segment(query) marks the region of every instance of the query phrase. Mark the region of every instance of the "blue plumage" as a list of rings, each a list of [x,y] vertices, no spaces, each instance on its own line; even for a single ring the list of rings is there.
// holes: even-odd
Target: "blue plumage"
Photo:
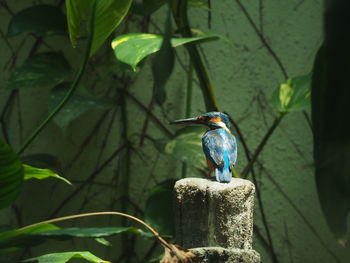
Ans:
[[[203,150],[209,163],[210,161],[215,169],[216,180],[220,182],[227,182],[231,181],[232,177],[232,168],[235,164],[237,159],[237,146],[235,137],[229,132],[222,128],[218,129],[210,130],[203,135],[202,140]]]
[[[172,124],[198,124],[207,126],[210,129],[202,136],[202,142],[203,150],[206,156],[209,169],[208,175],[210,176],[211,172],[215,170],[216,180],[220,182],[230,182],[232,178],[232,168],[235,164],[237,159],[237,145],[236,140],[229,130],[230,123],[229,118],[226,114],[219,112],[209,112],[197,117],[172,121]]]

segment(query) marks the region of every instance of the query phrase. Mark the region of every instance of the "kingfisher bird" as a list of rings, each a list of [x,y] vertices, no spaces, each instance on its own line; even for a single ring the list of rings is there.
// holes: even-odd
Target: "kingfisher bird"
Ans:
[[[182,119],[171,122],[171,124],[186,124],[205,125],[208,129],[202,137],[202,145],[203,151],[206,157],[209,170],[208,174],[209,178],[214,169],[217,182],[230,182],[232,178],[232,168],[235,164],[237,159],[237,145],[236,138],[231,133],[229,129],[230,125],[228,116],[221,112],[209,112],[194,118]]]

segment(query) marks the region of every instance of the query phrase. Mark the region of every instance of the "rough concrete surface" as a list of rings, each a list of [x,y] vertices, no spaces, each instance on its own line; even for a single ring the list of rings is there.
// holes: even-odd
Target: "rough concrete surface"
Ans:
[[[255,187],[250,181],[241,179],[234,179],[229,183],[224,183],[214,182],[207,179],[191,178],[187,178],[178,181],[175,185],[176,238],[179,245],[187,248],[210,247],[215,247],[243,249],[252,249],[253,220],[253,207]]]
[[[196,254],[199,258],[199,262],[204,263],[260,263],[260,255],[255,250],[249,249],[229,249],[218,247],[204,247],[200,248],[191,249],[192,252]]]

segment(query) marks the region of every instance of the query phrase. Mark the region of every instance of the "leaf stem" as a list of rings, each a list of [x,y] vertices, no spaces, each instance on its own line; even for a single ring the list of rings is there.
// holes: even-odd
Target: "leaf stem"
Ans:
[[[94,2],[90,22],[89,29],[90,27],[90,32],[87,43],[83,60],[79,70],[76,75],[74,80],[71,86],[60,103],[56,107],[40,125],[36,129],[32,134],[21,147],[17,153],[17,154],[21,155],[24,151],[33,141],[41,132],[46,126],[55,116],[59,112],[72,96],[77,88],[84,73],[88,63],[89,58],[92,45],[93,38],[94,32],[94,28],[95,12],[96,2]]]
[[[215,93],[208,73],[203,62],[195,43],[189,43],[185,45],[187,49],[191,59],[194,68],[198,77],[202,91],[207,112],[208,111],[217,111],[218,109]],[[180,32],[183,37],[192,37],[191,29],[190,29],[188,20],[187,11],[187,0],[172,0],[172,9],[175,21]]]

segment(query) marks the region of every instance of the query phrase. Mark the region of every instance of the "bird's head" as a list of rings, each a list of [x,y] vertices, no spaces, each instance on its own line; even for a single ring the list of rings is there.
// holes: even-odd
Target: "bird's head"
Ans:
[[[172,121],[171,124],[200,125],[204,125],[211,129],[215,129],[222,128],[228,131],[229,131],[230,124],[229,122],[229,118],[225,113],[217,112],[208,112],[194,118],[183,119]]]

